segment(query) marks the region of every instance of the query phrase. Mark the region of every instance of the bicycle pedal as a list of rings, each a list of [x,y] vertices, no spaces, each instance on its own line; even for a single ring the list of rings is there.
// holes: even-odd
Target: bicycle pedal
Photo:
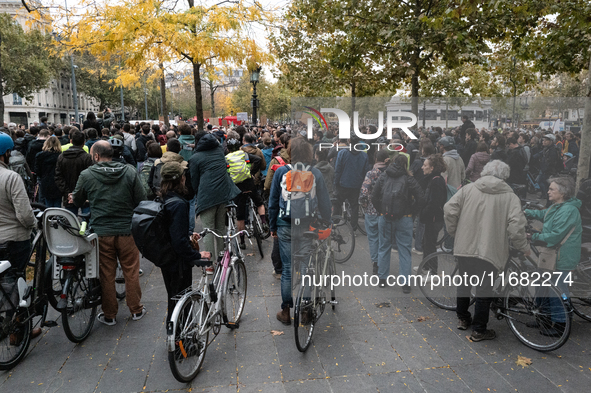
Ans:
[[[41,327],[56,327],[58,326],[57,322],[53,321],[49,320],[51,321],[46,321],[41,324]]]
[[[239,327],[239,323],[235,322],[237,323],[228,322],[224,325],[228,328],[234,330],[234,329],[238,329]]]

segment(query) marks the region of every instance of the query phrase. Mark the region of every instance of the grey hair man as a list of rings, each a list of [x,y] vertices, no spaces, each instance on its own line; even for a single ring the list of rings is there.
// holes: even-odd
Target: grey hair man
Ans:
[[[463,276],[487,276],[504,269],[509,256],[509,241],[520,251],[529,256],[530,250],[525,231],[526,219],[521,207],[519,198],[505,181],[510,176],[510,167],[500,160],[494,160],[485,165],[480,179],[461,188],[444,206],[444,218],[448,233],[455,237],[454,246],[454,254],[458,259],[459,274]],[[476,287],[476,302],[473,320],[469,311],[471,291],[470,282],[457,287],[457,305],[458,329],[465,330],[472,324],[472,341],[490,340],[496,337],[495,332],[487,329],[489,310],[492,299],[492,282],[486,280]]]

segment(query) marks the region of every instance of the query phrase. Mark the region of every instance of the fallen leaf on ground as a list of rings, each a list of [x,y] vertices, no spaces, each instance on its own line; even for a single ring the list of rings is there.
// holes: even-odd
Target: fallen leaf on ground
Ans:
[[[284,332],[282,331],[272,330],[271,333],[274,336],[284,335]]]
[[[247,254],[245,255],[247,256],[254,256],[254,253],[249,253]]]
[[[429,317],[424,317],[422,316],[418,318],[417,321],[419,322],[423,322],[427,320],[428,318]]]
[[[469,341],[473,342],[470,335],[466,335],[466,337]]]
[[[522,366],[522,368],[528,367],[528,366],[532,364],[531,358],[524,357],[522,356],[518,356],[518,361],[517,359],[516,364]]]

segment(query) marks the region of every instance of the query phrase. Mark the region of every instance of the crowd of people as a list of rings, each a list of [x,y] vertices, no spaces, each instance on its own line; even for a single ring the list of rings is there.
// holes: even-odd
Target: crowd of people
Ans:
[[[274,277],[281,280],[282,303],[276,319],[285,324],[291,324],[291,260],[295,250],[308,250],[311,242],[301,236],[312,220],[330,221],[332,215],[340,215],[343,201],[349,201],[352,228],[357,229],[360,205],[363,209],[373,275],[379,276],[379,287],[387,288],[392,250],[398,253],[399,275],[411,276],[413,252],[425,257],[437,250],[437,240],[442,230],[455,238],[453,247],[462,271],[498,271],[507,260],[509,243],[529,254],[524,214],[519,201],[529,178],[533,178],[553,214],[526,212],[528,216],[544,221],[544,231],[531,239],[556,246],[573,224],[577,226],[556,269],[572,271],[581,242],[580,201],[575,198],[572,177],[554,177],[570,170],[578,160],[579,136],[571,132],[558,133],[529,130],[477,129],[466,116],[461,127],[444,130],[438,127],[418,128],[416,140],[401,132],[395,132],[391,141],[382,136],[373,143],[354,135],[348,140],[338,140],[336,124],[314,132],[313,139],[308,139],[304,124],[224,127],[208,125],[204,131],[186,123],[174,125],[117,122],[108,109],[98,115],[89,112],[83,125],[64,126],[47,124],[47,118],[25,130],[10,122],[0,132],[0,243],[11,242],[11,255],[29,255],[29,232],[35,224],[29,202],[32,198],[49,207],[63,207],[75,214],[91,212],[91,227],[99,235],[102,310],[97,319],[107,325],[115,325],[119,307],[115,290],[115,270],[119,259],[125,279],[128,307],[134,321],[145,316],[139,281],[139,253],[130,234],[133,209],[143,200],[158,197],[166,201],[170,235],[178,254],[177,263],[161,270],[170,299],[192,283],[188,261],[215,256],[222,250],[221,240],[210,236],[203,240],[202,253],[191,248],[196,216],[204,226],[222,233],[226,232],[226,205],[233,200],[237,205],[237,229],[244,229],[248,198],[252,199],[263,224],[272,234],[273,248],[271,257]],[[314,213],[295,222],[286,205],[286,175],[297,165],[314,178]],[[468,309],[467,288],[458,288],[458,328],[466,329],[472,324],[474,341],[494,338],[494,333],[486,329],[490,299],[486,287],[479,292],[473,321]],[[363,133],[376,134],[377,128],[371,125],[360,128]],[[410,281],[401,287],[404,293],[411,293]],[[25,264],[19,262],[15,269],[24,271]],[[245,248],[245,239],[241,236],[240,247]],[[591,190],[591,182],[580,191]]]

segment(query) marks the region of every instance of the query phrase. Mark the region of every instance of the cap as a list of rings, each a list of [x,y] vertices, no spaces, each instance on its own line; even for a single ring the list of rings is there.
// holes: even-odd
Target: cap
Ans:
[[[166,163],[171,162],[176,162],[180,164],[184,171],[188,166],[188,163],[183,158],[180,154],[173,152],[165,152],[160,160],[160,162]]]
[[[440,139],[438,143],[445,148],[455,147],[455,143],[454,139],[450,136],[445,136]]]
[[[181,164],[177,162],[173,161],[172,162],[168,162],[164,164],[161,170],[161,176],[162,180],[169,181],[179,179],[183,174],[184,170]]]

